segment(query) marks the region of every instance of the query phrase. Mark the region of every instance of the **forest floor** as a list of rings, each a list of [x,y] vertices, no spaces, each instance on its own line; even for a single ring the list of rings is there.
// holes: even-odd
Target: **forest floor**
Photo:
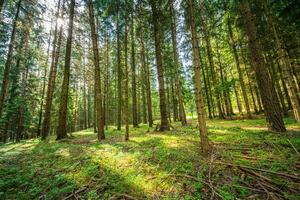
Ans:
[[[130,129],[130,141],[124,142],[124,132],[116,131],[113,126],[106,132],[107,138],[104,142],[98,142],[94,133],[90,130],[73,133],[74,138],[57,142],[53,136],[47,141],[42,142],[38,139],[27,140],[20,143],[11,143],[0,145],[0,199],[143,199],[264,199],[300,199],[300,124],[290,119],[285,119],[289,131],[283,134],[267,132],[264,119],[255,119],[253,120],[212,120],[208,121],[209,131],[209,136],[214,146],[213,154],[206,159],[201,156],[200,149],[199,135],[195,120],[189,120],[189,126],[181,127],[179,123],[173,123],[174,130],[167,132],[156,132],[148,129],[146,125]]]

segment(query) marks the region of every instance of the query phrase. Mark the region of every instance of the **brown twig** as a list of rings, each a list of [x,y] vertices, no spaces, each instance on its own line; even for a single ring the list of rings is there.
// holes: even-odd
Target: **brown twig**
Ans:
[[[74,196],[75,198],[76,199],[77,199],[76,195],[86,190],[88,188],[84,187],[76,191],[64,198],[64,200],[67,200]]]
[[[247,166],[242,165],[238,165],[227,163],[221,162],[217,162],[217,164],[227,165],[228,166],[248,169],[253,170],[269,173],[280,176],[290,178],[295,180],[300,181],[300,177],[284,173],[279,172],[275,172],[270,170],[261,169]]]

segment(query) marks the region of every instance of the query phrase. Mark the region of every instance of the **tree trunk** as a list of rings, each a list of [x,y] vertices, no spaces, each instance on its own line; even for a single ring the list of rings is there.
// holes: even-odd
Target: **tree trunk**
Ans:
[[[32,16],[27,14],[26,19],[27,23],[25,28],[24,35],[23,39],[22,40],[24,44],[21,48],[20,64],[22,72],[21,81],[21,86],[20,99],[19,104],[17,108],[18,115],[15,126],[16,126],[16,142],[19,142],[21,139],[21,135],[24,129],[24,117],[26,109],[26,105],[27,91],[28,90],[27,85],[29,69],[27,63],[28,50],[29,44],[30,32],[32,25]]]
[[[211,102],[210,94],[209,83],[208,77],[206,77],[205,67],[204,67],[205,65],[203,64],[203,60],[201,56],[201,53],[199,56],[200,66],[204,66],[202,67],[201,68],[202,74],[204,85],[205,93],[207,104],[209,118],[212,119]]]
[[[262,101],[269,129],[273,131],[285,132],[286,130],[281,114],[279,103],[275,94],[275,90],[271,83],[270,77],[267,72],[267,69],[263,60],[262,55],[262,51],[260,45],[257,41],[256,34],[256,28],[254,23],[252,14],[247,0],[242,0],[240,8],[241,10],[249,42],[249,47],[251,55],[253,66],[255,72],[258,85],[260,92],[262,96]]]
[[[140,79],[141,81],[141,92],[142,108],[142,122],[145,124],[147,124],[147,115],[146,100],[146,96],[145,81],[144,82],[145,73],[144,69],[141,67]]]
[[[166,131],[170,130],[170,129],[167,112],[166,99],[165,88],[164,73],[164,69],[162,61],[161,48],[161,35],[160,31],[161,31],[159,19],[161,14],[156,1],[155,0],[151,0],[150,3],[151,3],[152,17],[154,28],[155,49],[156,61],[158,77],[159,90],[160,104],[161,125],[159,130],[162,131]]]
[[[126,7],[125,9],[126,14],[125,19],[125,40],[124,44],[125,56],[125,95],[124,102],[125,100],[124,111],[125,131],[125,141],[128,141],[129,139],[129,79],[128,62],[128,37],[127,39],[128,31],[128,11]],[[127,2],[126,3],[127,5]]]
[[[235,41],[233,37],[232,27],[231,24],[230,19],[228,19],[228,29],[229,37],[230,39],[233,52],[233,53],[235,60],[238,73],[240,85],[241,86],[242,94],[244,100],[247,116],[248,118],[252,118],[251,113],[248,96],[247,97],[246,89],[244,81],[243,73],[241,67],[240,68],[240,63],[236,47],[236,45]]]
[[[92,0],[88,0],[89,19],[90,23],[91,30],[91,34],[93,49],[94,57],[95,77],[95,85],[96,105],[97,114],[98,140],[100,141],[104,139],[105,139],[104,127],[103,118],[102,104],[101,85],[100,69],[99,62],[99,56],[98,43],[98,39],[96,31],[95,22],[94,10]]]
[[[215,85],[214,92],[214,93],[216,97],[217,105],[219,116],[219,118],[223,119],[224,117],[224,115],[221,106],[221,99],[219,91],[216,88],[217,84],[218,86],[218,81],[216,75],[214,63],[213,59],[212,50],[209,33],[207,29],[207,25],[203,16],[201,14],[200,19],[203,30],[204,38],[206,43],[207,57],[208,55],[209,64],[211,72],[212,80],[214,87]],[[202,8],[203,6],[201,2],[200,1],[201,12],[205,11]]]
[[[218,41],[216,41],[216,46],[217,44],[216,48],[217,58],[219,67],[221,82],[224,83],[225,81],[224,72],[221,60],[221,54],[220,56]],[[231,111],[229,97],[227,93],[228,88],[223,88],[223,95],[225,104],[226,114],[228,116],[232,115],[231,114]]]
[[[264,7],[270,27],[274,37],[277,50],[278,50],[279,61],[280,67],[281,65],[283,77],[286,83],[287,87],[288,94],[290,98],[293,112],[295,120],[298,122],[300,121],[300,105],[299,100],[297,96],[296,89],[297,89],[296,84],[290,71],[291,67],[292,68],[290,60],[288,55],[284,48],[283,44],[280,39],[277,33],[277,31],[268,10],[265,0],[263,2]]]
[[[233,87],[235,95],[237,106],[240,114],[242,114],[242,107],[239,93],[238,89],[236,85],[236,84],[235,80],[233,83]],[[231,78],[233,79],[234,76],[233,75],[232,71],[230,71]]]
[[[176,19],[174,11],[174,7],[173,2],[175,0],[169,0],[169,4],[171,16],[172,17],[171,21],[171,25],[172,41],[173,55],[175,71],[175,80],[176,92],[178,101],[179,109],[179,115],[182,125],[186,125],[187,123],[184,106],[183,100],[181,87],[180,82],[180,76],[179,65],[177,47],[177,38],[176,23]]]
[[[175,79],[171,78],[171,92],[172,96],[173,116],[174,121],[177,121],[181,119],[179,117],[178,106],[179,108],[178,103],[178,99],[176,94],[177,94],[175,90],[174,84],[174,80]]]
[[[72,46],[73,26],[74,15],[75,5],[75,0],[71,0],[70,9],[68,33],[67,41],[66,45],[65,64],[64,71],[64,75],[60,100],[59,114],[58,118],[58,120],[59,118],[56,135],[57,133],[57,138],[55,139],[59,140],[67,137],[67,121],[68,103],[68,99],[69,83],[70,75],[71,55]]]
[[[58,62],[60,54],[61,45],[62,37],[62,30],[63,32],[62,25],[61,25],[59,29],[59,33],[57,32],[58,30],[58,22],[57,20],[60,15],[61,0],[59,0],[58,3],[57,11],[56,16],[57,16],[55,28],[54,32],[54,36],[52,52],[52,57],[50,69],[49,78],[47,88],[46,102],[44,110],[44,114],[42,128],[42,139],[44,140],[48,136],[50,128],[51,114],[52,103],[55,86],[57,69]],[[61,15],[62,17],[63,10],[62,8],[61,11]]]
[[[211,148],[207,134],[208,132],[206,124],[205,113],[204,103],[202,95],[201,76],[201,71],[199,53],[198,38],[195,25],[195,19],[192,0],[187,0],[188,8],[188,16],[189,26],[191,33],[192,48],[193,62],[194,68],[195,84],[196,106],[197,108],[198,122],[200,133],[201,142],[201,146],[203,154],[207,156],[211,150]]]
[[[136,83],[136,71],[135,54],[135,42],[134,33],[135,35],[134,28],[134,18],[132,13],[131,20],[131,60],[132,58],[131,64],[132,82],[131,81],[132,89],[132,113],[133,125],[134,127],[138,127],[137,101]]]
[[[279,63],[277,60],[277,65],[279,72],[280,79],[281,83],[284,93],[285,96],[288,104],[288,109],[292,109],[291,101],[289,97],[287,88],[286,83],[283,77],[281,68]]]
[[[86,69],[86,63],[84,63],[83,70],[83,97],[82,95],[83,101],[83,119],[84,123],[83,124],[83,128],[86,129],[88,128],[87,117],[88,119],[87,114],[88,116],[87,109],[87,101],[86,86],[87,79],[86,76],[87,76]]]
[[[6,62],[4,67],[4,71],[2,85],[0,95],[0,116],[2,115],[2,111],[4,106],[4,103],[6,95],[9,82],[9,78],[10,68],[11,67],[13,54],[15,42],[15,38],[17,30],[17,23],[19,19],[19,15],[21,7],[21,0],[19,0],[16,7],[17,7],[16,14],[15,14],[13,26],[11,34],[10,41],[8,49],[7,57]]]
[[[147,102],[147,107],[148,121],[149,127],[152,127],[153,125],[152,106],[151,91],[150,76],[150,72],[148,64],[148,62],[146,62],[145,49],[145,47],[143,37],[143,30],[141,30],[141,39],[140,37],[141,45],[141,66],[144,70],[144,77],[146,90]]]
[[[121,53],[120,34],[121,29],[120,24],[120,15],[119,6],[118,4],[117,29],[117,67],[117,114],[117,130],[121,130],[121,126],[122,120],[121,122],[122,106],[122,84],[121,86],[122,81],[122,77],[121,60]]]
[[[51,23],[50,33],[49,35],[48,42],[47,53],[45,65],[44,69],[44,73],[42,89],[42,94],[40,106],[39,117],[37,131],[37,136],[39,137],[41,134],[41,130],[42,116],[43,112],[44,102],[46,87],[46,82],[48,70],[48,60],[50,53],[50,47],[52,32],[52,21]]]
[[[109,111],[109,68],[110,64],[109,53],[109,39],[108,30],[107,28],[106,43],[106,65],[105,88],[105,93],[106,103],[104,107],[105,113],[105,124],[106,130],[108,130],[108,126],[110,118],[108,117],[110,116]]]

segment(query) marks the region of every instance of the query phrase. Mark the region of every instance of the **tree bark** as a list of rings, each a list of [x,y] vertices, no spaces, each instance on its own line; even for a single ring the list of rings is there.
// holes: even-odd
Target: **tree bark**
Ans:
[[[15,38],[17,30],[17,23],[19,19],[19,17],[21,6],[21,0],[19,0],[16,6],[17,7],[16,14],[15,14],[13,26],[10,38],[10,42],[9,44],[6,62],[4,67],[4,71],[2,85],[0,95],[0,116],[2,115],[2,111],[4,106],[4,103],[8,87],[9,81],[9,75],[12,62],[13,52],[14,52]]]
[[[87,80],[86,75],[87,77],[86,68],[86,63],[84,63],[83,70],[83,97],[82,95],[83,101],[83,123],[84,121],[83,125],[84,129],[87,129],[88,128],[87,117],[88,119],[87,114],[88,116],[87,109],[87,101],[86,86],[86,78]]]
[[[42,115],[43,113],[44,102],[46,87],[46,82],[48,70],[48,60],[50,53],[50,47],[52,32],[52,23],[51,21],[50,35],[49,33],[48,43],[46,59],[44,70],[43,84],[42,87],[42,94],[40,106],[39,117],[37,131],[37,136],[39,137],[41,134]]]
[[[23,37],[22,41],[25,43],[21,46],[20,67],[22,71],[21,82],[21,88],[19,104],[17,108],[18,115],[15,126],[16,126],[16,142],[20,142],[21,138],[21,135],[24,129],[24,117],[26,109],[27,93],[28,89],[27,85],[29,70],[29,68],[27,64],[27,60],[29,44],[30,32],[32,25],[32,16],[27,14],[26,19],[26,23]]]
[[[42,140],[46,139],[49,133],[50,128],[51,114],[52,103],[55,85],[56,81],[56,77],[58,61],[60,56],[61,43],[62,39],[62,33],[63,29],[62,28],[62,24],[59,28],[59,33],[58,30],[58,18],[60,15],[60,9],[61,9],[61,17],[64,10],[59,7],[61,7],[61,0],[59,0],[58,3],[57,11],[56,16],[56,23],[54,32],[54,36],[52,52],[52,57],[50,69],[49,78],[47,88],[46,102],[44,110],[44,114],[42,128]]]
[[[181,87],[180,82],[180,78],[179,65],[177,47],[177,37],[176,22],[176,18],[175,16],[173,2],[175,0],[169,0],[169,4],[171,16],[172,17],[171,21],[171,25],[172,41],[173,55],[175,71],[175,80],[176,92],[178,101],[179,109],[179,115],[182,125],[186,125],[187,123],[186,117],[183,100]]]
[[[209,84],[210,86],[209,81],[209,80],[207,76],[206,75],[205,69],[203,61],[201,54],[200,53],[199,58],[200,66],[204,66],[202,67],[201,68],[202,74],[204,85],[205,93],[207,104],[209,118],[212,119],[213,117],[212,118],[211,103],[211,102]]]
[[[149,68],[148,63],[146,60],[145,51],[145,46],[143,36],[143,30],[141,27],[141,35],[140,39],[141,47],[141,66],[144,72],[145,87],[147,99],[147,107],[148,121],[149,127],[152,127],[153,125],[152,106],[151,90],[150,77],[150,72]]]
[[[138,127],[137,101],[136,83],[136,71],[135,54],[135,42],[134,33],[135,35],[134,28],[134,18],[132,13],[131,20],[131,56],[132,62],[131,60],[131,65],[132,83],[131,81],[132,89],[132,113],[133,125],[134,127]]]
[[[107,28],[106,37],[106,65],[105,88],[105,92],[106,104],[104,104],[104,108],[105,114],[104,113],[105,121],[105,127],[107,131],[108,129],[108,125],[110,120],[109,107],[109,76],[110,78],[109,71],[110,62],[109,55],[109,37],[108,30]]]
[[[68,33],[67,41],[66,45],[65,64],[64,71],[64,75],[60,100],[59,114],[58,119],[59,119],[57,128],[56,132],[57,138],[55,139],[59,140],[67,137],[67,122],[68,102],[69,83],[70,75],[71,55],[72,46],[73,26],[74,15],[75,7],[75,0],[71,0],[70,9]]]
[[[262,96],[262,101],[269,129],[273,131],[285,132],[286,130],[281,114],[281,112],[278,100],[275,94],[275,90],[271,83],[271,81],[265,65],[264,61],[262,57],[262,51],[260,45],[257,41],[256,34],[256,28],[254,23],[253,18],[249,4],[247,0],[242,0],[240,7],[244,22],[245,27],[249,42],[249,47],[254,70],[255,72],[258,85],[260,92]]]
[[[245,105],[247,117],[250,118],[252,117],[250,108],[248,96],[247,96],[245,84],[242,70],[240,66],[240,62],[237,51],[236,46],[235,40],[234,40],[232,28],[231,23],[229,18],[227,23],[228,27],[228,31],[231,44],[235,61],[238,73],[240,85],[241,86],[242,94]]]
[[[156,0],[152,0],[150,1],[152,13],[152,17],[154,28],[155,49],[156,61],[158,77],[159,88],[160,106],[161,123],[159,131],[166,131],[170,130],[170,128],[168,118],[166,102],[165,86],[164,73],[164,69],[162,61],[161,48],[161,35],[160,31],[161,31],[159,19],[161,14],[160,13]]]
[[[219,84],[216,75],[215,68],[213,59],[211,43],[210,39],[210,35],[208,29],[207,30],[207,25],[203,16],[201,14],[200,18],[202,19],[200,19],[203,30],[204,38],[206,43],[207,57],[208,57],[211,74],[213,85],[215,86],[214,91],[214,93],[216,97],[217,105],[219,116],[219,118],[223,119],[224,118],[224,114],[222,110],[221,103],[221,99],[219,91],[215,87]],[[204,12],[202,4],[200,0],[200,8],[201,12]]]
[[[263,5],[266,13],[270,28],[272,32],[273,36],[275,40],[276,47],[278,51],[279,61],[280,67],[281,65],[283,77],[286,83],[287,87],[288,94],[290,98],[293,112],[295,120],[298,122],[300,121],[300,105],[299,100],[297,96],[296,89],[296,84],[290,71],[292,67],[289,57],[287,53],[284,49],[283,43],[281,41],[277,33],[277,31],[272,19],[269,13],[265,0],[263,1]]]
[[[97,122],[98,140],[100,141],[104,139],[105,139],[104,127],[103,118],[102,99],[101,90],[101,79],[100,75],[99,56],[98,43],[98,39],[96,31],[95,22],[94,10],[92,0],[88,0],[89,19],[90,23],[91,30],[91,34],[93,49],[94,57],[95,77],[95,92],[96,98]]]
[[[120,34],[121,29],[120,24],[120,16],[119,6],[121,5],[118,5],[117,28],[117,114],[117,130],[121,130],[121,126],[122,120],[121,122],[122,108],[122,85],[121,87],[122,78],[121,59],[121,53]]]
[[[124,47],[125,53],[124,51],[125,55],[125,95],[124,102],[125,100],[124,111],[125,131],[125,141],[128,141],[129,139],[129,80],[128,61],[128,23],[128,11],[126,7],[125,9],[126,14],[125,19],[125,39],[124,43],[125,49]],[[126,6],[127,6],[127,0],[126,2]]]
[[[192,0],[187,0],[188,8],[188,16],[189,26],[191,34],[192,48],[193,61],[194,69],[195,87],[196,103],[198,119],[199,131],[200,129],[201,146],[203,154],[207,156],[211,150],[211,148],[207,134],[208,132],[206,124],[205,113],[204,103],[202,93],[201,78],[200,80],[201,74],[200,57],[199,50],[198,42],[197,38],[198,38],[195,25],[195,19]]]

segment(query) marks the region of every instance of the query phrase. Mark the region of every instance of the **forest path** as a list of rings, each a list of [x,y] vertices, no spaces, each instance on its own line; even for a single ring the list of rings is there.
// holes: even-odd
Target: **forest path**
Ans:
[[[200,153],[199,138],[195,120],[191,120],[189,126],[181,127],[179,123],[173,123],[175,129],[169,132],[160,132],[148,131],[147,125],[142,125],[138,128],[130,128],[130,141],[125,142],[123,132],[111,127],[106,132],[107,137],[105,141],[98,142],[95,135],[91,129],[73,133],[74,138],[58,142],[52,137],[47,141],[42,142],[38,139],[0,145],[0,172],[1,176],[0,187],[0,199],[32,199],[36,198],[47,199],[80,199],[179,199],[183,198],[188,199],[207,199],[211,197],[227,199],[251,197],[253,194],[256,198],[263,199],[269,195],[275,195],[280,199],[287,195],[291,199],[297,199],[299,182],[289,178],[263,172],[246,169],[239,167],[244,165],[299,176],[299,158],[295,150],[300,151],[300,126],[290,119],[286,119],[287,126],[293,130],[284,134],[270,133],[261,128],[265,125],[264,119],[257,119],[253,120],[212,120],[208,122],[210,139],[214,145],[214,152],[208,159],[204,159]],[[264,178],[257,178],[257,173]],[[223,163],[232,164],[229,166]]]

